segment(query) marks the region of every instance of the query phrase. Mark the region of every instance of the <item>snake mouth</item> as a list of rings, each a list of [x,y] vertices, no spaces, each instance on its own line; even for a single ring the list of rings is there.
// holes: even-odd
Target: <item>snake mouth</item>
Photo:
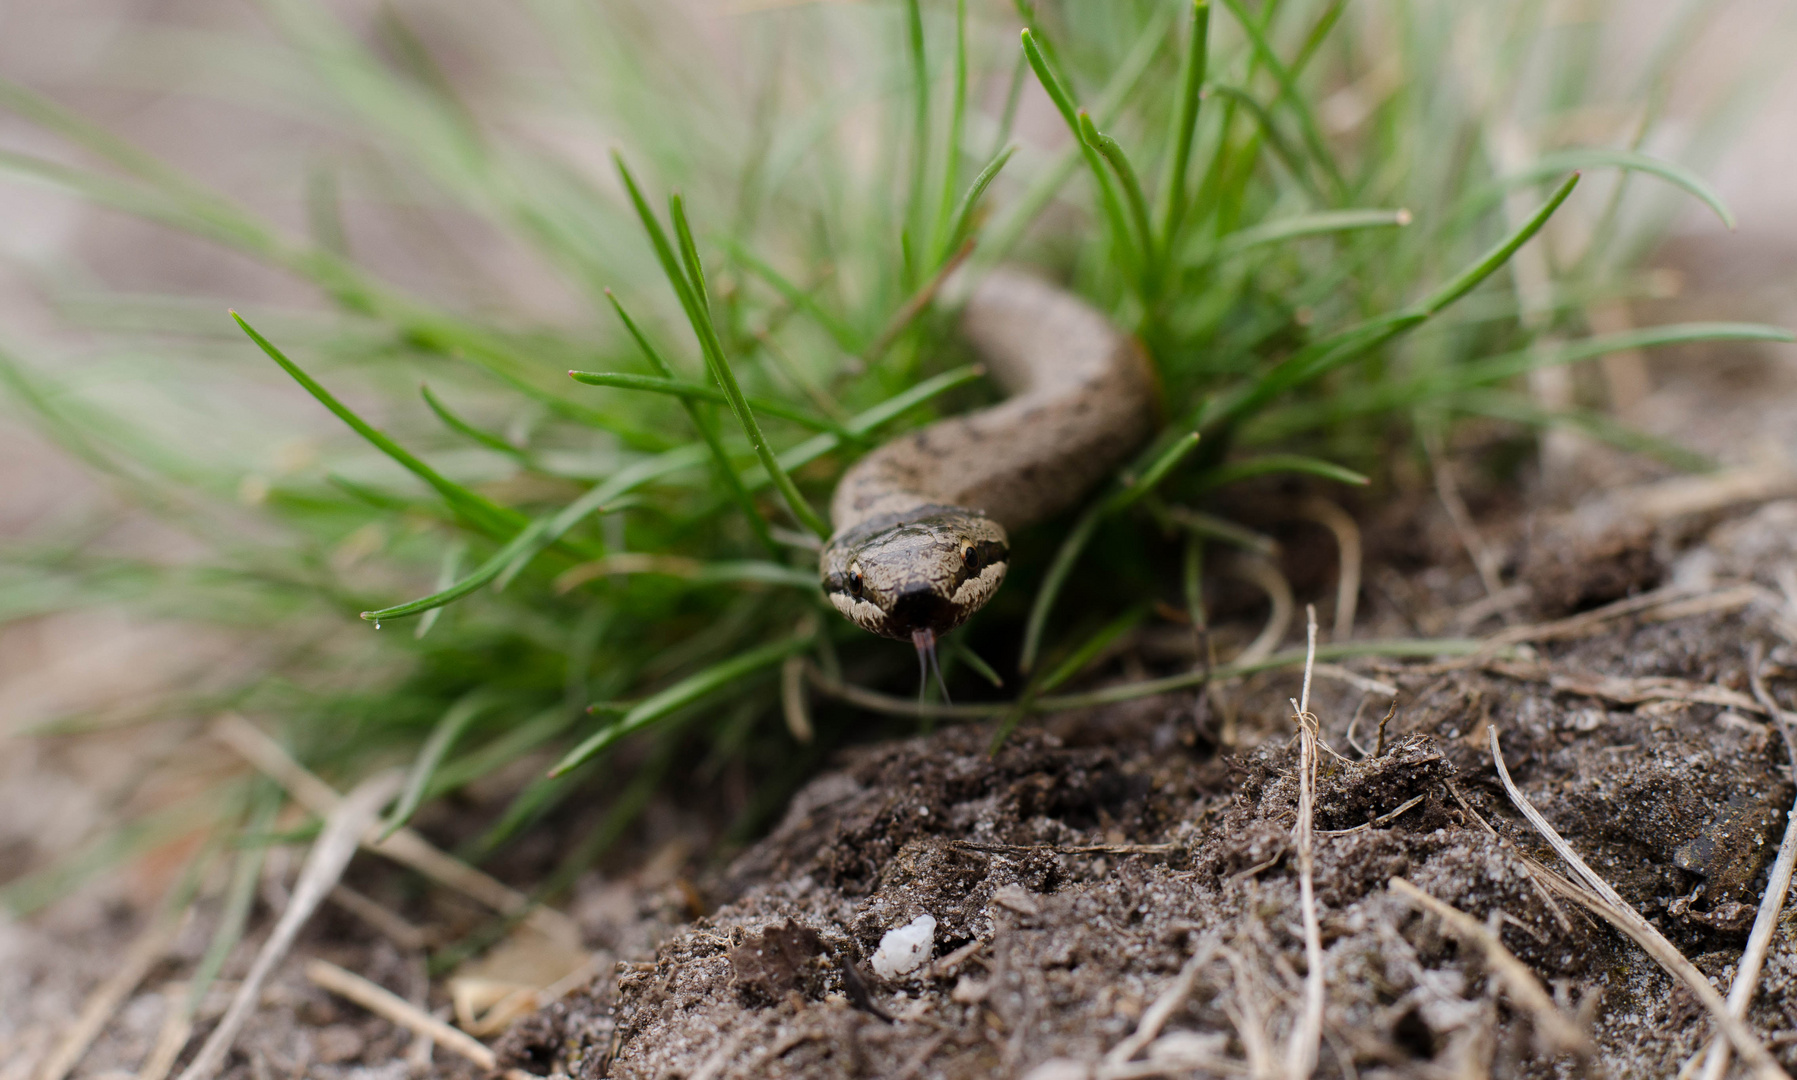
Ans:
[[[922,585],[902,592],[893,597],[886,609],[887,625],[892,636],[903,638],[910,637],[919,632],[930,632],[940,635],[958,626],[961,620],[962,612],[951,600],[940,595],[928,585]]]

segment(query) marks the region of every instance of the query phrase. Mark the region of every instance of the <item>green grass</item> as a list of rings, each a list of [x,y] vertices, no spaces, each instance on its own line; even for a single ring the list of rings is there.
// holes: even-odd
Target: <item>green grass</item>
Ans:
[[[1558,414],[1538,408],[1521,386],[1528,371],[1628,349],[1699,340],[1789,339],[1771,327],[1702,324],[1589,337],[1585,307],[1646,292],[1639,261],[1685,198],[1728,212],[1688,165],[1639,151],[1649,125],[1617,124],[1609,142],[1566,143],[1565,119],[1618,108],[1581,78],[1597,47],[1588,27],[1543,22],[1537,5],[1297,0],[1260,4],[1131,0],[996,7],[948,0],[801,6],[727,20],[725,46],[656,5],[539,0],[503,16],[551,59],[486,56],[477,36],[456,45],[490,64],[488,84],[459,86],[424,42],[402,4],[365,40],[310,0],[266,0],[279,44],[213,41],[203,47],[243,101],[297,110],[336,140],[304,187],[310,234],[285,231],[27,88],[0,84],[0,104],[64,142],[65,156],[0,151],[0,169],[213,242],[311,285],[319,302],[291,309],[64,288],[52,294],[100,343],[73,380],[49,357],[0,353],[0,375],[14,404],[141,509],[195,538],[207,557],[176,568],[105,553],[87,527],[11,544],[0,563],[0,618],[106,603],[231,627],[267,646],[268,665],[201,699],[153,702],[112,724],[235,708],[272,727],[306,764],[345,787],[375,766],[412,761],[410,784],[391,822],[521,758],[556,761],[469,851],[487,858],[580,791],[610,806],[550,879],[563,887],[615,843],[664,777],[755,776],[737,835],[751,834],[830,746],[948,717],[997,721],[1194,685],[1202,672],[1067,692],[1162,600],[1201,618],[1205,545],[1257,542],[1213,510],[1227,485],[1280,471],[1379,489],[1421,425],[1468,416],[1560,425],[1677,456],[1603,416],[1601,400]],[[1082,510],[1021,540],[1012,583],[943,656],[959,705],[909,701],[917,670],[907,648],[863,635],[829,611],[811,577],[831,483],[854,455],[895,432],[992,399],[936,296],[946,270],[1010,260],[1039,265],[1140,333],[1161,373],[1166,431]],[[359,257],[348,201],[361,213],[472,221],[570,297],[560,318],[404,289]],[[887,720],[823,695],[810,702],[819,740],[799,746],[782,723],[782,672],[795,656]],[[1507,268],[1522,245],[1541,245],[1555,303],[1532,312]],[[279,370],[287,400],[320,404],[344,424],[337,436],[253,405]],[[520,133],[544,116],[573,131],[577,149],[613,146],[610,169]],[[86,871],[63,868],[9,889],[13,907],[41,905]],[[1500,123],[1525,130],[1537,152],[1520,170],[1498,164],[1489,147]],[[229,828],[267,812],[242,792],[193,804]],[[1668,40],[1635,84],[1659,94],[1680,63],[1680,40]],[[144,825],[82,855],[84,869],[166,830]],[[466,293],[516,299],[503,273],[475,262]],[[312,456],[296,466],[278,452],[299,439]],[[1469,20],[1489,49],[1468,61]]]

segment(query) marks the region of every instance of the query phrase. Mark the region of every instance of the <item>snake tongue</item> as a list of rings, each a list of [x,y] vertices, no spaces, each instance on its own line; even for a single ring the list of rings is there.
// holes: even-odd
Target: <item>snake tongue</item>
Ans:
[[[922,702],[930,673],[934,672],[945,704],[951,703],[938,659],[936,646],[937,638],[934,630],[927,628],[920,628],[912,631],[911,637],[918,654],[920,666],[920,679],[919,700]]]

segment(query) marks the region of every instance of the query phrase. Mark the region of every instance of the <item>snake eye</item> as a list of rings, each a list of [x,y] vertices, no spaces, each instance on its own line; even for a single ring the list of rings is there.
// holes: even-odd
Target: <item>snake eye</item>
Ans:
[[[964,563],[969,570],[977,570],[979,566],[979,555],[977,549],[972,545],[968,545],[963,549],[962,554]]]
[[[858,568],[852,568],[849,573],[848,584],[851,595],[858,599],[862,597],[864,581],[862,575]]]

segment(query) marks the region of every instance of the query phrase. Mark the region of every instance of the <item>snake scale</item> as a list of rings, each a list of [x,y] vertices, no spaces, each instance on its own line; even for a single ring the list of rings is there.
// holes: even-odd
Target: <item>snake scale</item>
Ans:
[[[1157,398],[1152,370],[1140,345],[1094,308],[1064,290],[1029,274],[1001,269],[989,273],[973,291],[961,315],[961,329],[1008,397],[993,407],[942,420],[877,447],[849,469],[839,481],[831,505],[833,532],[819,559],[822,585],[833,605],[852,622],[878,635],[905,640],[932,654],[937,639],[963,623],[996,592],[1008,568],[1010,532],[1065,510],[1152,436]]]

